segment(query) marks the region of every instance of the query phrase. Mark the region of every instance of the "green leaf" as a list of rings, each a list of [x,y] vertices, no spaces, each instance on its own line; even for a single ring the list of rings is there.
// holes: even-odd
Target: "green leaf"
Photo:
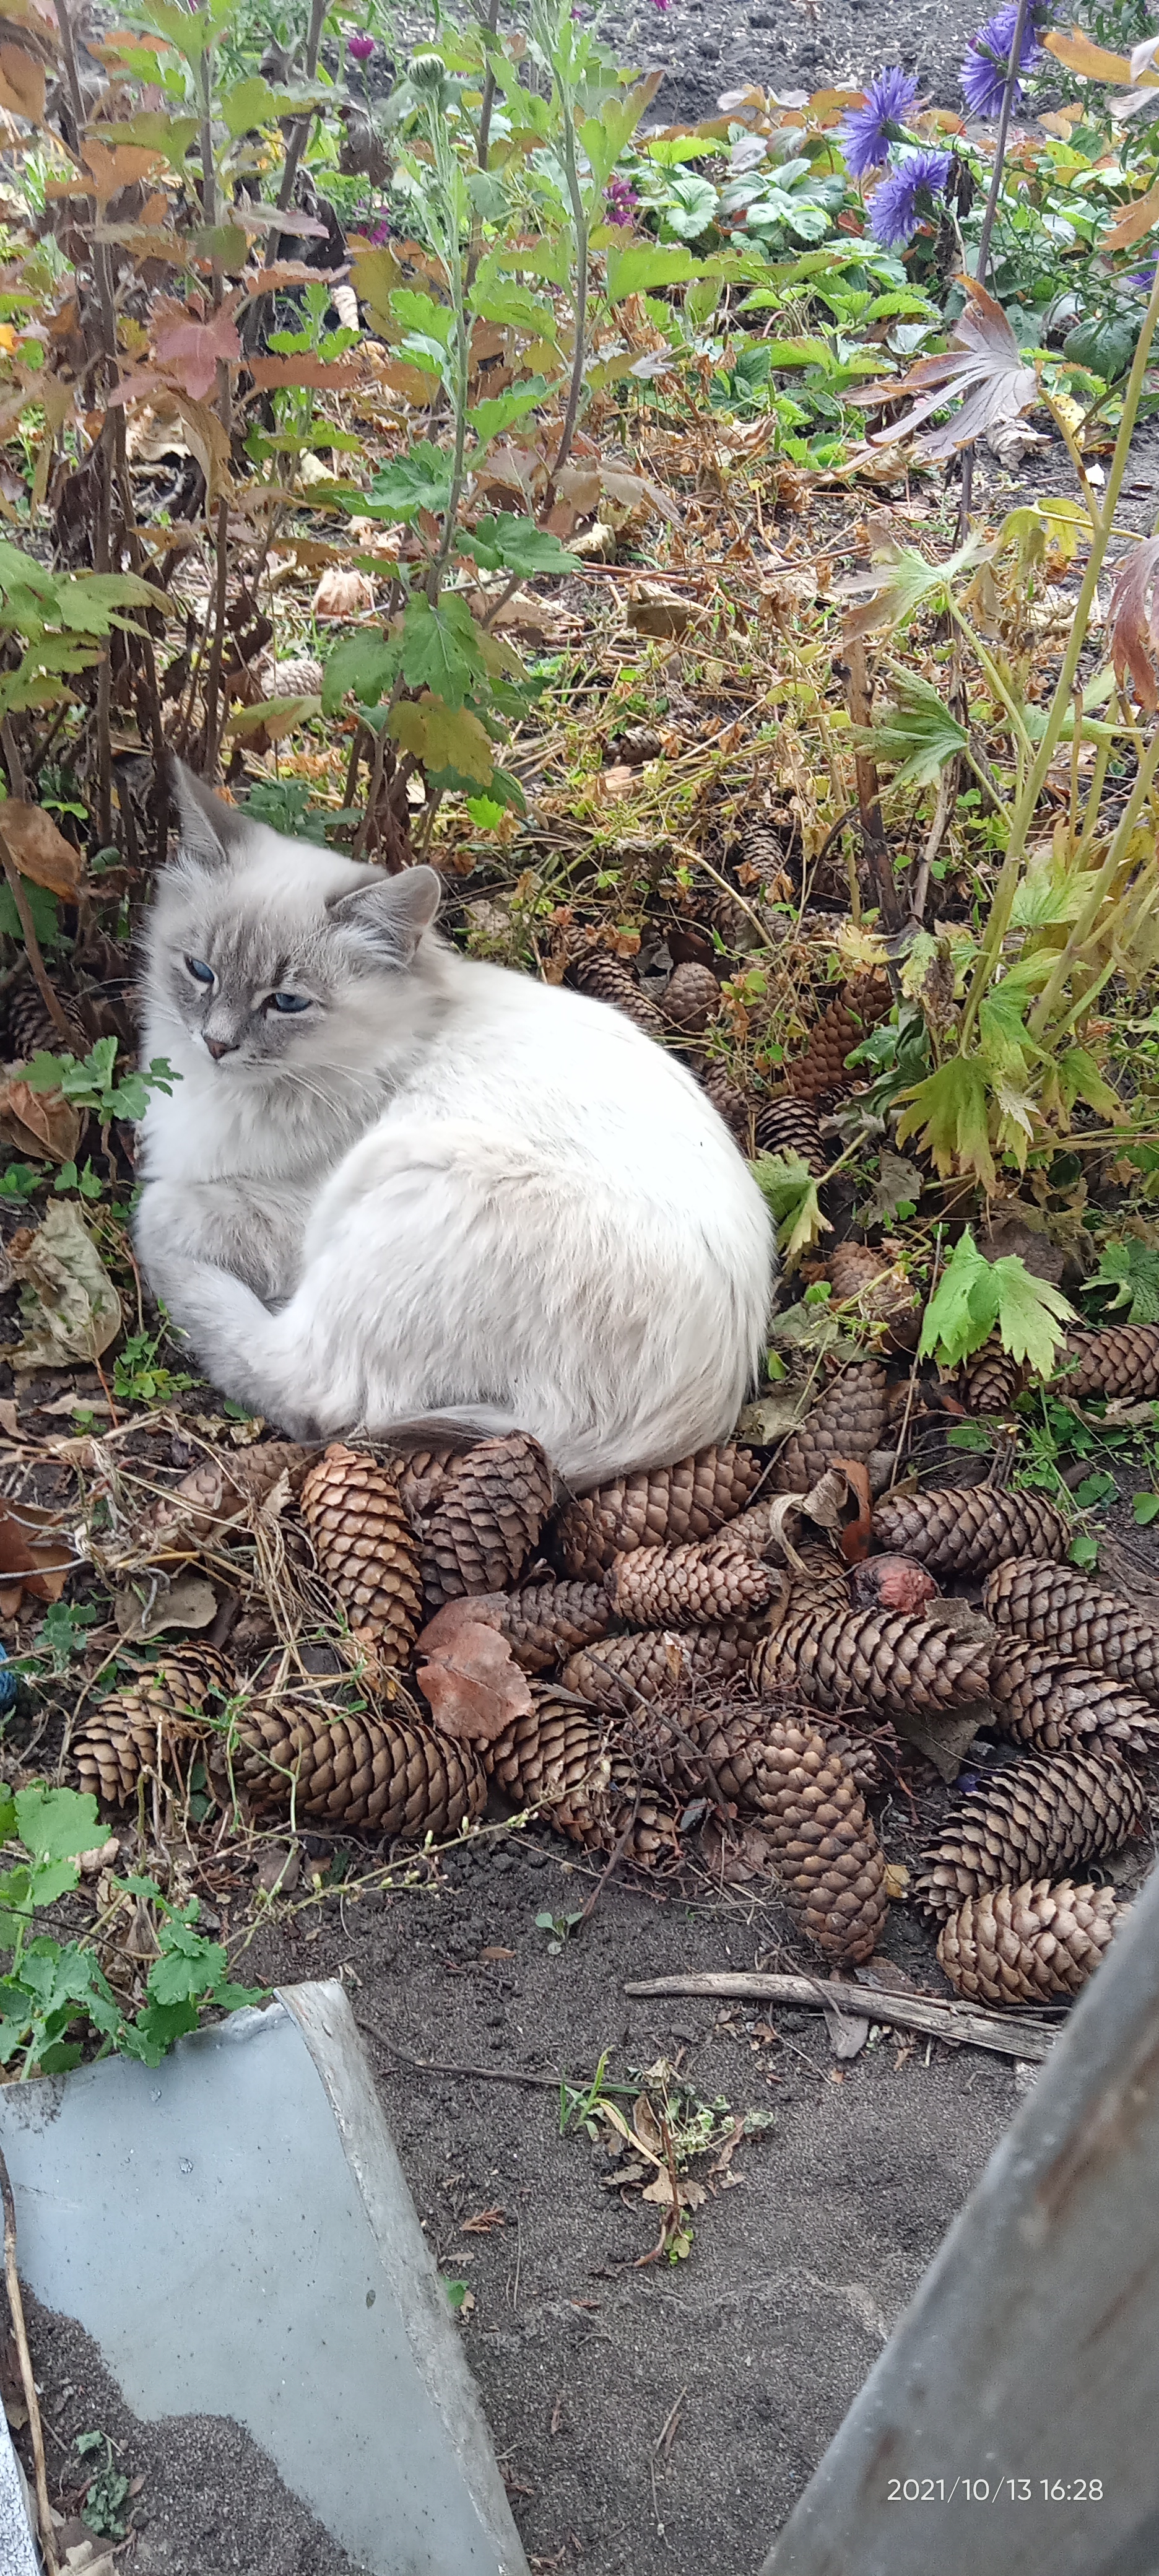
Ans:
[[[1069,1561],[1082,1568],[1087,1569],[1097,1566],[1099,1555],[1099,1542],[1092,1534],[1079,1532],[1072,1540],[1068,1552]]]
[[[871,727],[850,727],[848,736],[856,748],[870,752],[879,761],[897,764],[893,786],[921,786],[931,783],[950,759],[967,746],[968,734],[950,713],[936,689],[913,673],[895,680],[895,705]]]
[[[1149,1324],[1159,1321],[1159,1250],[1131,1236],[1119,1244],[1104,1244],[1092,1286],[1111,1285],[1118,1290],[1105,1312],[1113,1313],[1126,1309],[1126,1320],[1135,1324]]]
[[[1075,1310],[1057,1288],[1029,1272],[1020,1256],[1006,1256],[992,1266],[998,1283],[998,1328],[1003,1348],[1018,1362],[1025,1361],[1037,1375],[1049,1376],[1058,1350],[1065,1340],[1067,1326],[1075,1321]]]
[[[478,403],[466,412],[467,424],[483,447],[547,399],[550,390],[545,379],[536,376],[505,393]]]
[[[418,442],[409,452],[378,471],[360,505],[363,514],[397,523],[410,523],[424,510],[437,517],[443,513],[449,503],[452,475],[452,456],[429,442]]]
[[[1153,1492],[1135,1493],[1132,1499],[1134,1520],[1138,1526],[1149,1526],[1159,1518],[1159,1493]]]
[[[485,667],[474,622],[465,600],[453,593],[443,595],[438,607],[433,609],[424,592],[409,601],[403,619],[402,667],[406,683],[413,688],[428,688],[451,708],[459,708],[484,673]]]
[[[791,1268],[822,1233],[832,1229],[820,1210],[816,1179],[800,1156],[766,1156],[753,1163],[751,1169],[778,1227],[778,1242],[787,1268]]]
[[[947,1177],[958,1168],[975,1171],[988,1190],[993,1188],[996,1176],[988,1138],[987,1084],[984,1068],[976,1058],[956,1057],[949,1059],[924,1081],[897,1097],[907,1103],[898,1122],[897,1140],[900,1145],[921,1130],[921,1143],[932,1155],[940,1176]]]
[[[532,519],[514,514],[504,513],[481,519],[473,531],[463,531],[456,540],[459,550],[473,557],[482,569],[510,571],[526,577],[562,573],[580,568],[580,559],[568,551],[556,536],[537,527]]]
[[[479,718],[461,706],[451,709],[443,699],[428,693],[418,700],[405,700],[395,707],[389,722],[390,736],[421,762],[428,778],[445,785],[464,786],[469,789],[489,786],[494,766],[490,740]]]
[[[100,1839],[98,1805],[93,1795],[37,1783],[17,1792],[14,1802],[17,1832],[22,1843],[40,1862],[70,1858],[95,1846]]]
[[[996,1327],[1003,1347],[1015,1360],[1026,1361],[1039,1376],[1049,1376],[1068,1324],[1075,1320],[1073,1308],[1056,1288],[1029,1273],[1021,1256],[1011,1255],[990,1264],[977,1248],[968,1227],[955,1247],[937,1290],[926,1306],[918,1355],[936,1355],[943,1366],[954,1367],[981,1347]]]
[[[338,713],[347,694],[351,691],[362,706],[376,706],[386,694],[400,668],[401,646],[398,637],[385,637],[381,632],[365,629],[342,639],[328,656],[324,668],[321,701],[322,714],[332,716]]]
[[[622,251],[610,251],[607,258],[607,291],[612,303],[670,284],[684,282],[699,273],[687,248],[642,244],[634,244]]]

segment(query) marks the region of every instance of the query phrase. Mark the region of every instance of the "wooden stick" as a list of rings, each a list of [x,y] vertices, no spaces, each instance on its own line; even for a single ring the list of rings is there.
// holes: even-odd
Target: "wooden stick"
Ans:
[[[3,2203],[5,2280],[34,2457],[36,2492],[41,2547],[47,2576],[59,2576],[59,2560],[56,2553],[54,2531],[48,2493],[42,2423],[28,2341],[16,2260],[16,2221],[14,2196],[5,2157],[0,2149],[0,2197]]]
[[[1040,2023],[992,2015],[969,2006],[863,1985],[792,1975],[755,1972],[732,1972],[672,1976],[624,1986],[625,1995],[634,1998],[674,1996],[770,2003],[823,2010],[826,2005],[886,2024],[923,2030],[952,2043],[973,2045],[1025,2060],[1043,2061],[1049,2054],[1054,2036]]]

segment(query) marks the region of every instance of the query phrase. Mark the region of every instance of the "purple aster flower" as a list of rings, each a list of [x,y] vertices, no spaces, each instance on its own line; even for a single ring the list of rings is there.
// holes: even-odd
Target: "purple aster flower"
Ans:
[[[868,85],[864,105],[847,113],[841,122],[840,137],[848,171],[859,180],[886,163],[890,141],[900,139],[899,132],[918,96],[918,81],[896,66],[881,73]]]
[[[376,49],[374,37],[364,32],[350,36],[347,42],[347,52],[355,60],[362,63],[370,59]]]
[[[639,201],[637,193],[628,181],[618,176],[613,176],[606,191],[606,215],[609,223],[625,228],[631,228]]]
[[[951,156],[935,148],[908,149],[888,171],[875,190],[869,208],[870,229],[875,239],[886,249],[901,249],[908,245],[928,209],[921,201],[936,198],[944,192],[951,165]]]
[[[1016,30],[1018,12],[1014,0],[1010,0],[971,37],[961,70],[962,87],[968,109],[977,117],[996,118],[1000,113]],[[1020,104],[1023,95],[1021,75],[1035,68],[1041,57],[1038,28],[1049,16],[1049,9],[1032,0],[1024,30],[1013,103]]]

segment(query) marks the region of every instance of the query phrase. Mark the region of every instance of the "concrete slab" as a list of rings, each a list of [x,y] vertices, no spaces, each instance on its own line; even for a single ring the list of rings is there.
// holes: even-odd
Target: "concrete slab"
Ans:
[[[34,2545],[27,2507],[25,2484],[2,2407],[0,2410],[0,2569],[4,2576],[42,2576],[40,2557]]]
[[[39,2301],[83,2325],[137,2416],[220,2415],[246,2426],[292,2490],[369,2576],[528,2576],[460,2339],[410,2199],[341,1986],[329,1983],[285,1989],[264,2012],[243,2012],[182,2042],[157,2070],[118,2060],[0,2090],[0,2135],[17,2202],[20,2275]]]

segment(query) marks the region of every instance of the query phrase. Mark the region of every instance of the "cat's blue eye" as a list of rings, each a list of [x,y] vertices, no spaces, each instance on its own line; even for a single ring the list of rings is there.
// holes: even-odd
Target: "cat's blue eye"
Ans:
[[[270,1006],[280,1014],[298,1014],[310,1008],[310,997],[287,991],[280,991],[272,994],[269,998]]]
[[[193,978],[203,985],[212,985],[215,980],[214,970],[204,961],[187,955],[185,962],[187,969]]]

